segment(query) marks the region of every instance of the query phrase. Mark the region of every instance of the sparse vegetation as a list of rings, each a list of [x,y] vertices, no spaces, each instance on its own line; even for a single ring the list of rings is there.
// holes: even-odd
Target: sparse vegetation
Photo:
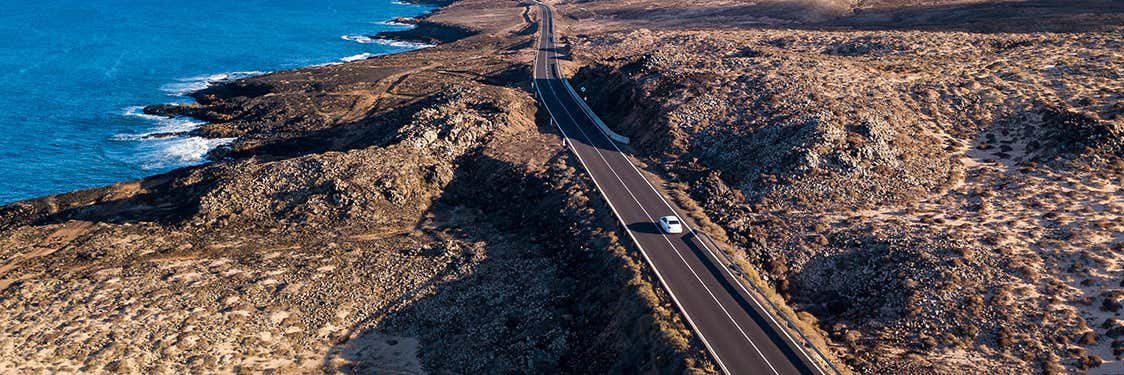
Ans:
[[[516,46],[530,39],[522,6],[514,3],[468,0],[436,17],[483,33],[442,47],[345,64],[281,72],[219,86],[196,94],[198,104],[148,107],[150,113],[195,115],[213,121],[202,129],[203,135],[240,137],[218,162],[118,185],[21,202],[0,209],[0,302],[6,314],[0,323],[0,368],[17,372],[207,373],[211,372],[350,373],[582,373],[594,369],[620,373],[715,373],[714,365],[634,252],[627,249],[608,210],[550,128],[540,128],[535,102],[524,89],[531,80]],[[465,59],[465,54],[485,53],[483,58]]]
[[[149,114],[188,115],[209,121],[198,135],[239,139],[211,156],[220,162],[111,186],[0,206],[0,338],[0,368],[23,372],[230,372],[645,373],[715,373],[716,369],[548,124],[529,94],[533,15],[526,3],[483,0],[413,0],[450,6],[399,36],[447,44],[423,51],[277,73],[221,85],[195,94],[196,104],[146,107]],[[1009,2],[881,0],[867,1],[745,1],[600,0],[555,2],[569,55],[560,69],[573,74],[605,121],[633,139],[629,152],[667,182],[667,191],[692,222],[715,237],[753,284],[837,363],[857,373],[1009,373],[1124,372],[1123,307],[1124,101],[1121,76],[1124,15],[1120,2]]]
[[[759,270],[766,285],[803,314],[813,315],[846,362],[862,373],[1018,371],[1060,371],[1093,367],[1091,356],[1109,356],[1109,343],[1095,338],[1107,331],[1089,328],[1085,321],[1119,309],[1116,291],[1122,264],[1115,233],[1121,231],[1121,136],[1124,125],[1114,105],[1119,101],[1117,71],[1124,61],[1106,52],[1121,44],[1118,31],[1065,34],[989,34],[898,30],[838,32],[764,29],[747,31],[642,30],[588,35],[572,44],[582,64],[575,77],[589,92],[594,110],[635,140],[631,147],[671,180],[677,203],[694,199],[703,210],[687,209],[691,218],[705,217],[725,231],[734,254],[746,256],[747,268]],[[1071,55],[1103,56],[1077,70],[1055,71]]]

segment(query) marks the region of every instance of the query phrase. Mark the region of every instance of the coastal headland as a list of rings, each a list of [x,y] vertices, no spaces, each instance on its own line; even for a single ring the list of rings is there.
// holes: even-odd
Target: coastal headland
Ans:
[[[309,373],[713,373],[719,370],[673,305],[533,96],[531,69],[539,15],[532,3],[506,0],[441,0],[433,13],[408,21],[413,29],[370,36],[435,45],[429,48],[344,63],[276,72],[217,85],[191,94],[194,104],[147,106],[146,114],[200,118],[199,136],[235,140],[210,154],[212,162],[134,181],[18,202],[0,207],[0,366],[21,372],[181,373],[187,371]],[[1007,373],[1083,371],[1124,372],[1124,321],[1120,320],[1124,273],[1124,101],[1122,84],[1124,11],[1118,2],[845,1],[554,1],[565,60],[560,66],[610,127],[633,140],[627,150],[655,184],[749,269],[844,371],[859,373]]]

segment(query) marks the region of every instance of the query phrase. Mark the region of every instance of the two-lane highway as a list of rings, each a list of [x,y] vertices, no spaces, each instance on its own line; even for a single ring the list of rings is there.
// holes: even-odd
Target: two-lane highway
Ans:
[[[539,98],[562,133],[570,147],[587,171],[678,307],[724,372],[730,374],[779,374],[822,373],[808,358],[805,350],[790,337],[741,284],[714,252],[720,250],[709,247],[692,228],[685,228],[684,234],[663,234],[654,223],[659,217],[674,214],[681,217],[600,128],[563,84],[557,62],[552,10],[541,3],[541,26],[534,67],[535,86]]]

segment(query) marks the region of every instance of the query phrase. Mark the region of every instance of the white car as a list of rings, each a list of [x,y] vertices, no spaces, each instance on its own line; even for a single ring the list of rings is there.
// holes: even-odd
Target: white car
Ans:
[[[660,228],[663,232],[671,234],[675,234],[682,233],[683,229],[681,221],[675,216],[664,216],[659,219],[659,224]]]

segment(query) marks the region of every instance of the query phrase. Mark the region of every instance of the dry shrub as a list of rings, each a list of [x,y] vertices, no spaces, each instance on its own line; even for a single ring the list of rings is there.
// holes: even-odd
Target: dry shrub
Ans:
[[[1090,330],[1081,335],[1079,342],[1084,345],[1095,345],[1097,342],[1097,337],[1094,331]]]

